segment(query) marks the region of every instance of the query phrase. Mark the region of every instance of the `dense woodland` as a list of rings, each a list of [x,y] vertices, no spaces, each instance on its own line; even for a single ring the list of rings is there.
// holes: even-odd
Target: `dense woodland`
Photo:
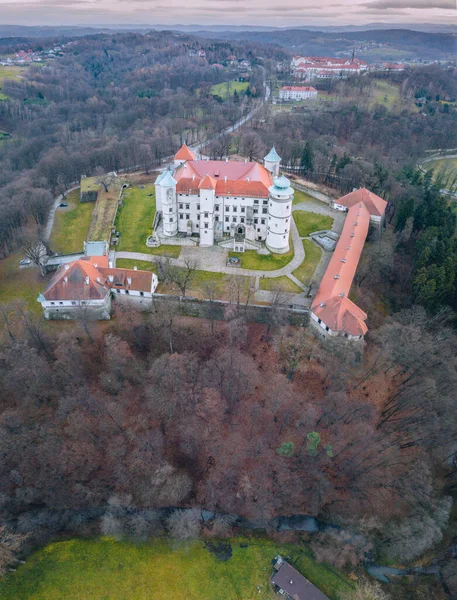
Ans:
[[[271,309],[266,325],[252,324],[248,299],[234,299],[221,322],[208,312],[208,320],[185,319],[171,303],[155,304],[147,315],[117,306],[115,319],[102,327],[85,321],[53,328],[19,306],[0,308],[1,333],[0,344],[0,525],[0,572],[26,537],[31,546],[66,532],[85,535],[100,532],[137,538],[163,533],[163,522],[156,511],[164,507],[196,509],[187,513],[173,512],[167,523],[168,532],[181,539],[200,534],[202,508],[219,513],[204,533],[218,537],[231,534],[231,514],[266,524],[277,515],[310,514],[340,525],[342,530],[313,537],[312,546],[317,558],[340,567],[374,559],[409,562],[440,545],[445,550],[455,520],[451,510],[457,475],[454,459],[456,444],[456,271],[455,213],[440,193],[440,184],[418,170],[415,162],[430,148],[453,147],[457,132],[457,113],[451,104],[446,110],[437,97],[457,95],[456,72],[422,69],[401,76],[401,99],[415,107],[414,98],[427,97],[424,110],[394,109],[367,103],[373,83],[370,77],[344,82],[324,108],[306,113],[274,114],[270,107],[236,137],[223,137],[208,148],[215,157],[234,151],[257,160],[274,143],[285,164],[298,167],[304,177],[343,193],[364,185],[389,200],[387,227],[381,238],[369,244],[357,274],[353,293],[370,314],[370,334],[365,348],[332,342],[323,346],[307,328],[288,327],[282,310]],[[76,40],[64,57],[41,69],[31,69],[30,79],[5,81],[4,90],[11,99],[0,103],[0,127],[10,130],[14,140],[0,147],[0,245],[5,256],[17,246],[26,223],[43,227],[52,197],[85,174],[138,166],[147,170],[180,145],[218,132],[250,108],[263,83],[258,55],[268,74],[286,54],[278,48],[205,41],[208,62],[188,54],[203,44],[190,36],[154,33],[150,35],[99,35]],[[231,53],[251,61],[250,95],[219,99],[209,95],[210,86],[233,77],[230,71],[210,68],[209,62],[223,62]],[[451,561],[441,570],[448,590],[457,593],[457,571]]]

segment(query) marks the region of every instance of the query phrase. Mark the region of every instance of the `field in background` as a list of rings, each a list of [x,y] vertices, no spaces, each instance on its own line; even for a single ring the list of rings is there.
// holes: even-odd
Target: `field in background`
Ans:
[[[18,78],[23,68],[22,67],[11,65],[13,66],[0,66],[0,101],[8,98],[1,90],[3,89],[3,83],[5,79],[9,79]]]
[[[223,541],[231,545],[232,555],[227,561],[220,561],[202,541],[173,544],[162,538],[154,539],[147,543],[136,544],[103,538],[90,540],[77,539],[50,544],[32,555],[26,562],[0,582],[0,597],[4,600],[161,600],[168,598],[174,600],[225,600],[244,599],[273,600],[277,598],[270,584],[272,558],[279,553],[290,558],[295,567],[332,600],[337,600],[342,593],[354,587],[344,575],[325,565],[317,563],[308,549],[290,544],[281,544],[265,539],[248,539],[238,538]]]
[[[233,80],[231,81],[222,83],[212,86],[210,93],[213,95],[217,95],[226,100],[229,96],[233,96],[235,91],[239,93],[245,92],[249,86],[249,82],[241,82]]]
[[[50,247],[54,252],[67,253],[82,251],[84,241],[86,241],[90,223],[95,204],[93,203],[80,203],[80,190],[76,189],[69,193],[63,201],[69,204],[69,208],[57,208],[55,214],[54,223],[50,239]]]

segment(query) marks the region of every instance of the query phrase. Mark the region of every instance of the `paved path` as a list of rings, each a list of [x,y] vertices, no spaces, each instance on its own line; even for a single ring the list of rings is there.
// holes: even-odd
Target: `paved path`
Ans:
[[[48,219],[44,233],[43,237],[45,241],[49,241],[54,223],[55,213],[60,204],[64,199],[64,197],[61,193],[54,201],[54,203],[49,213]],[[68,189],[65,193],[65,195],[79,188],[81,186],[77,185]]]

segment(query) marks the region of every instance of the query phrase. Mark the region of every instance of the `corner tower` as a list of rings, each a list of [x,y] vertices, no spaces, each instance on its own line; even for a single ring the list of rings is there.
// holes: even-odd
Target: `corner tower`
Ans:
[[[264,157],[264,166],[274,177],[278,177],[280,168],[281,158],[276,151],[274,145],[269,153]]]
[[[294,190],[290,185],[290,181],[283,175],[274,179],[274,183],[269,189],[269,201],[268,222],[266,244],[267,248],[273,253],[282,254],[289,251],[289,241],[292,213],[292,207]]]
[[[178,232],[178,226],[177,203],[176,188],[177,182],[173,177],[170,171],[166,171],[165,173],[156,184],[156,189],[159,193],[161,204],[163,223],[163,232],[165,236],[175,236]]]

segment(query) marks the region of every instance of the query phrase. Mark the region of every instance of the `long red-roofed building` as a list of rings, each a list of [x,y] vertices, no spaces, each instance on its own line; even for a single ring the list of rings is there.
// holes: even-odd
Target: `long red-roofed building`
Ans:
[[[370,227],[370,223],[380,226],[384,215],[387,202],[363,187],[335,201],[340,210],[347,210],[347,215],[340,238],[312,303],[311,320],[319,327],[319,331],[325,335],[342,336],[351,340],[362,340],[368,329],[366,324],[367,314],[353,302],[348,297]]]
[[[368,65],[365,61],[355,58],[344,57],[340,58],[329,57],[295,56],[291,62],[291,71],[297,79],[310,80],[314,78],[344,78],[351,74],[359,74],[368,69]]]

